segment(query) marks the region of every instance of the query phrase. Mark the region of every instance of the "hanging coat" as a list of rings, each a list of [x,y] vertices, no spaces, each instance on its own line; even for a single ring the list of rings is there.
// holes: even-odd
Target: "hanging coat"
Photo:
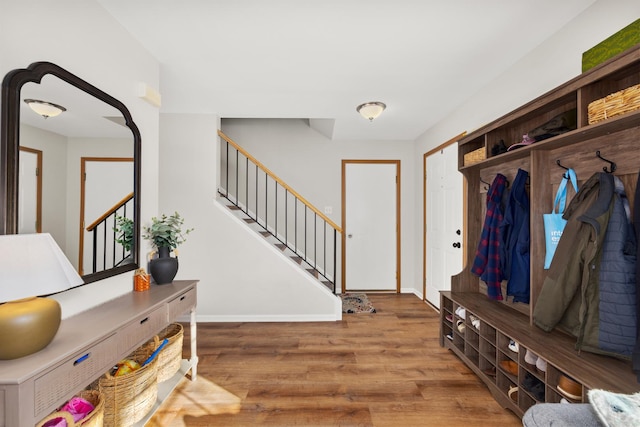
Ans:
[[[630,209],[622,181],[614,175],[615,190],[613,201],[613,208],[603,243],[603,247],[599,275],[599,322],[597,346],[593,348],[587,347],[596,343],[585,343],[584,350],[622,356],[626,358],[631,357],[636,337],[636,238],[630,219]]]
[[[500,246],[501,242],[499,226],[503,219],[502,197],[505,189],[507,181],[505,176],[501,174],[497,174],[487,193],[486,203],[487,207],[486,214],[482,231],[471,272],[479,277],[486,282],[487,286],[488,297],[495,300],[502,300],[501,283],[503,279],[500,260]]]
[[[504,276],[508,281],[507,286],[507,296],[514,296],[513,302],[529,303],[530,295],[530,207],[529,198],[526,191],[526,183],[529,175],[527,171],[519,169],[510,190],[508,201],[505,209],[504,218],[500,225],[501,251],[501,266]]]

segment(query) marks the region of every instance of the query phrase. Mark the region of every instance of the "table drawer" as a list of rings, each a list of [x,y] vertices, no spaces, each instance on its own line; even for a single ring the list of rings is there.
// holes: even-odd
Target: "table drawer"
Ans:
[[[109,370],[117,358],[116,351],[116,334],[113,334],[100,342],[76,354],[50,371],[35,379],[34,386],[35,401],[34,410],[35,419],[41,419],[53,411],[61,404],[87,385],[87,379],[97,377]]]
[[[179,316],[183,314],[191,308],[196,306],[197,300],[197,289],[193,288],[188,291],[180,295],[174,299],[168,302],[168,307],[169,323],[174,322],[177,318]]]
[[[118,331],[118,349],[120,357],[124,358],[141,345],[145,343],[148,339],[156,334],[168,324],[165,305],[152,311],[138,317]]]

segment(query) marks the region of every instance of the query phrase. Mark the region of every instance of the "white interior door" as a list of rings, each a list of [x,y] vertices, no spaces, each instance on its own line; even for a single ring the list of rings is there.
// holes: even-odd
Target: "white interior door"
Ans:
[[[19,160],[19,173],[18,218],[18,234],[28,234],[38,232],[38,179],[38,174],[37,170],[38,164],[38,153],[32,150],[26,150],[20,149]]]
[[[344,184],[345,246],[345,263],[344,288],[349,291],[359,290],[396,291],[398,286],[397,273],[398,269],[397,252],[398,243],[397,228],[397,178],[398,163],[345,163]]]
[[[439,309],[440,299],[439,291],[451,289],[451,276],[459,273],[462,269],[463,255],[462,245],[463,203],[463,176],[457,169],[457,144],[451,144],[444,149],[429,155],[426,160],[426,238],[425,264],[426,270],[425,299]]]

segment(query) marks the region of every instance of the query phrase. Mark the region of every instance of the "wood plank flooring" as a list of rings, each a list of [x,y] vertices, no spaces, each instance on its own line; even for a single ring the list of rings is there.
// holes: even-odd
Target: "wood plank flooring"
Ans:
[[[146,426],[227,426],[374,426],[378,427],[445,426],[521,426],[520,418],[499,406],[479,379],[454,354],[438,346],[438,314],[414,295],[368,294],[378,313],[372,314],[343,314],[343,321],[299,323],[198,323],[198,352],[200,360],[197,382],[185,380]],[[185,325],[184,356],[189,357],[188,325]]]

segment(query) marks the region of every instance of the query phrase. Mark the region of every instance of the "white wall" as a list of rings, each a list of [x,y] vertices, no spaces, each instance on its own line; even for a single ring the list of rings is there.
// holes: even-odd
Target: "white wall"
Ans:
[[[46,0],[28,0],[24,1],[3,1],[0,17],[0,76],[14,69],[23,68],[36,61],[49,61],[57,64],[113,96],[127,106],[142,135],[142,217],[146,218],[156,214],[158,198],[157,176],[158,166],[158,141],[159,111],[136,97],[135,88],[139,82],[145,82],[155,88],[159,88],[159,63],[140,44],[94,1],[78,0],[61,0],[54,2]],[[126,273],[110,279],[90,284],[68,292],[58,297],[62,305],[64,318],[132,290],[132,274]]]
[[[333,214],[328,215],[336,224],[341,225],[341,161],[345,159],[390,160],[401,160],[401,292],[422,293],[422,287],[413,274],[416,258],[412,249],[418,237],[412,227],[415,221],[414,217],[417,205],[413,195],[415,191],[415,176],[413,156],[413,143],[406,141],[339,141],[331,140],[309,127],[306,120],[298,119],[223,119],[221,128],[229,137],[245,149],[313,205],[323,212],[325,207],[332,207]],[[390,257],[395,256],[395,247],[389,249]]]
[[[582,53],[636,20],[640,17],[640,0],[599,0],[566,26],[523,58],[486,87],[470,97],[468,101],[453,111],[443,120],[416,139],[414,158],[416,180],[415,199],[422,199],[421,181],[422,157],[424,153],[464,131],[470,132],[498,118],[525,103],[553,89],[581,73]],[[422,213],[416,212],[414,226],[416,231],[422,229]],[[415,275],[422,277],[422,263],[415,264]],[[415,252],[422,251],[422,242],[416,240]],[[524,25],[522,30],[535,31],[535,22],[530,27]],[[476,248],[467,248],[474,252]]]

